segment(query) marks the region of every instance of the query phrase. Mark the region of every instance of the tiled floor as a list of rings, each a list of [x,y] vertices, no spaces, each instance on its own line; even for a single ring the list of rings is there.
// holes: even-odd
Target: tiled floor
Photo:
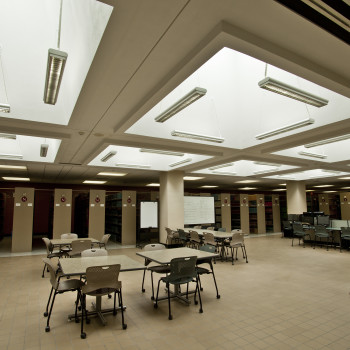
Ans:
[[[146,293],[141,293],[142,271],[121,273],[124,302],[127,307],[126,315],[127,330],[122,330],[120,313],[115,318],[111,315],[106,316],[108,323],[104,328],[97,319],[91,319],[91,324],[86,326],[87,339],[80,339],[80,325],[67,321],[67,314],[72,312],[75,294],[67,293],[57,296],[51,321],[51,332],[46,333],[44,312],[50,288],[48,276],[41,278],[42,264],[40,255],[0,258],[0,350],[36,349],[48,350],[85,349],[104,350],[119,349],[189,349],[194,350],[213,349],[350,349],[350,279],[349,272],[350,252],[337,250],[296,246],[292,248],[290,239],[282,239],[278,236],[265,236],[246,240],[249,264],[241,258],[233,267],[230,262],[217,262],[215,268],[221,299],[216,299],[212,276],[203,276],[203,314],[198,313],[198,307],[192,303],[189,307],[177,301],[172,301],[173,321],[167,319],[167,302],[162,302],[156,311],[150,298],[150,278],[147,274]],[[110,254],[124,254],[142,261],[135,253],[139,248],[109,250]],[[105,299],[104,305],[112,304],[111,300]]]

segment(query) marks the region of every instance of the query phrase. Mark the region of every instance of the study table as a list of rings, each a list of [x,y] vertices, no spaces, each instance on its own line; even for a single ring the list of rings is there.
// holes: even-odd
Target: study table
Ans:
[[[63,246],[70,246],[72,242],[72,241],[77,240],[91,240],[92,245],[94,244],[98,244],[100,241],[96,239],[92,238],[76,238],[74,239],[52,239],[50,240],[51,244],[55,247],[59,247],[60,248]]]
[[[180,258],[192,256],[196,256],[197,260],[201,260],[212,259],[220,255],[216,253],[212,253],[190,248],[186,247],[182,247],[178,248],[174,248],[158,250],[137,252],[136,254],[144,258],[162,265],[166,265],[170,264],[171,260],[175,258]],[[176,285],[174,291],[173,296],[184,301],[188,303],[187,299],[181,296],[187,293],[181,293]],[[157,299],[160,300],[167,299],[167,297]]]
[[[101,266],[119,264],[121,265],[120,271],[130,271],[143,270],[147,268],[143,264],[124,255],[109,255],[107,256],[83,257],[60,259],[59,262],[62,271],[62,275],[67,277],[74,276],[85,276],[87,267],[96,266]],[[97,296],[96,299],[96,304],[93,304],[95,310],[91,312],[88,312],[89,316],[98,316],[103,324],[107,324],[102,314],[106,313],[113,312],[114,308],[106,309],[102,309],[101,306],[102,298]],[[75,314],[72,314],[68,316],[69,321],[70,320],[75,318]]]

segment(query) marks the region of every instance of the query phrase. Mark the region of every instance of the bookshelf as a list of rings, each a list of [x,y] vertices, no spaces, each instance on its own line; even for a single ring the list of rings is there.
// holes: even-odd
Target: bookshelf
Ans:
[[[270,195],[266,195],[265,198],[265,212],[266,228],[266,232],[271,233],[271,232],[275,232],[274,229],[273,207],[272,204],[272,196]]]
[[[231,195],[231,199],[230,197],[231,203],[231,230],[234,229],[240,229],[241,227],[241,223],[240,206],[241,208],[240,201],[240,196],[237,194]]]

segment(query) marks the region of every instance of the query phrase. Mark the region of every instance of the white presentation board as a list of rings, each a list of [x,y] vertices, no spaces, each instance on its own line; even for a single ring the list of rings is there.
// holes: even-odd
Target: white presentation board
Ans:
[[[146,201],[144,202],[140,202],[140,228],[157,228],[158,226],[158,202]]]
[[[192,196],[184,196],[184,225],[191,224],[196,224],[215,223],[215,214],[214,201],[214,197]]]

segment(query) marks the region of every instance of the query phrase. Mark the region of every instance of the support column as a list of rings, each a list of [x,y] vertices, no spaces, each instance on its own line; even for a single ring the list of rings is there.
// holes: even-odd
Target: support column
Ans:
[[[12,244],[12,253],[21,252],[32,252],[33,222],[34,200],[34,188],[29,188],[15,187],[14,210],[13,221]]]
[[[101,240],[105,232],[105,190],[90,190],[89,202],[89,227],[88,234],[89,238],[94,238],[98,240]]]
[[[54,202],[54,207],[53,230],[53,239],[60,239],[62,233],[71,233],[71,226],[72,204],[72,189],[55,189]]]
[[[183,228],[184,226],[184,182],[183,180],[184,172],[180,171],[174,171],[168,172],[161,173],[160,178],[160,216],[159,239],[161,243],[166,243],[166,234],[165,227],[168,227],[172,229]]]
[[[286,185],[287,193],[287,213],[290,214],[302,214],[302,213],[307,211],[306,190],[305,182],[299,181],[301,182],[295,181],[287,181],[287,187]]]

